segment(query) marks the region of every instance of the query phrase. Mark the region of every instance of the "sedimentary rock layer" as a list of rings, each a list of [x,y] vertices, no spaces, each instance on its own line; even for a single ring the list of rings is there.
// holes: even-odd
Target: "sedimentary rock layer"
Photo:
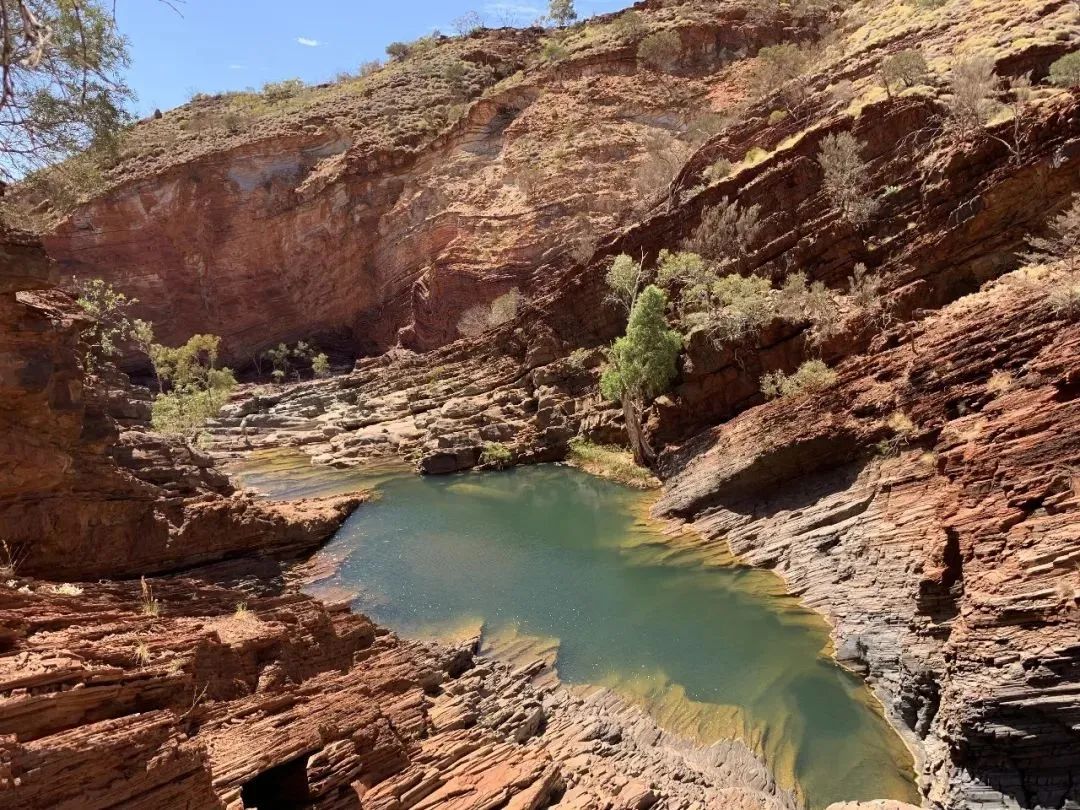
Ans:
[[[87,584],[62,588],[25,579],[0,587],[0,618],[7,633],[0,641],[0,791],[5,807],[260,807],[275,806],[393,810],[408,808],[541,808],[553,804],[571,808],[722,807],[738,810],[794,810],[795,804],[743,745],[731,742],[702,750],[660,732],[644,714],[603,691],[577,697],[557,686],[537,686],[542,663],[517,668],[474,657],[471,643],[454,648],[403,642],[356,615],[299,595],[253,596],[199,579],[148,580],[149,591],[136,584]]]
[[[805,601],[831,618],[839,656],[866,671],[897,723],[920,742],[922,789],[935,807],[1060,807],[1079,799],[1074,776],[1079,771],[1080,609],[1080,477],[1080,414],[1077,371],[1080,366],[1080,328],[1051,310],[1047,296],[1058,268],[1020,272],[947,307],[919,325],[881,336],[872,353],[840,365],[840,383],[828,392],[755,408],[664,456],[662,467],[671,476],[657,511],[691,520],[707,542],[728,543],[751,563],[776,569]]]

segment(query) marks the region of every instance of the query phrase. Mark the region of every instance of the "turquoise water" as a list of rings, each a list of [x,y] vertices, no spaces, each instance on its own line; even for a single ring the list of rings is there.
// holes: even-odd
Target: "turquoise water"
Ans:
[[[295,497],[379,484],[380,500],[360,507],[325,551],[343,559],[334,575],[312,587],[314,594],[354,593],[356,608],[404,635],[448,637],[480,630],[495,650],[556,649],[558,674],[566,683],[608,685],[647,708],[663,726],[707,742],[738,736],[763,754],[781,782],[800,791],[810,808],[823,808],[832,801],[884,798],[916,801],[910,756],[861,681],[835,664],[828,655],[828,628],[822,619],[785,594],[778,577],[695,549],[689,540],[672,541],[645,517],[649,497],[563,466],[530,467],[499,473],[423,478],[388,471],[346,472],[311,468],[306,461],[282,457],[249,463],[240,476],[246,484],[278,497]]]

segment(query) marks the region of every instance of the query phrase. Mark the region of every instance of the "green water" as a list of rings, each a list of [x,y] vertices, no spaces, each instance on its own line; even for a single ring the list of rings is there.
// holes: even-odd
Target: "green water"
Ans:
[[[646,496],[569,468],[553,466],[520,468],[509,472],[426,478],[398,474],[321,470],[281,457],[272,463],[255,461],[240,473],[244,483],[279,498],[318,494],[378,483],[382,498],[359,509],[326,550],[344,559],[335,576],[312,587],[313,593],[356,592],[355,607],[402,634],[446,636],[482,626],[485,637],[507,649],[535,636],[538,648],[557,643],[557,671],[566,683],[608,685],[647,708],[663,726],[708,742],[727,737],[741,737],[765,756],[781,783],[798,788],[810,808],[823,808],[832,801],[885,798],[916,801],[909,754],[883,717],[865,685],[828,658],[828,632],[824,621],[785,594],[779,578],[669,541],[645,518]]]

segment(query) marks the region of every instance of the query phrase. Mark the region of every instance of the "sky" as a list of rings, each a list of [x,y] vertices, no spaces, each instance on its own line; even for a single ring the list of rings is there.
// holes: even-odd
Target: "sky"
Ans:
[[[181,105],[195,92],[211,93],[260,87],[266,82],[298,77],[310,83],[328,81],[341,71],[355,72],[362,62],[384,58],[386,44],[395,41],[410,41],[438,29],[447,34],[453,33],[452,21],[471,10],[480,14],[488,25],[526,25],[546,12],[547,0],[300,0],[172,0],[180,13],[155,0],[117,0],[116,11],[119,30],[130,39],[132,66],[126,79],[137,95],[135,110],[140,115]],[[575,0],[580,18],[631,6],[631,0]]]

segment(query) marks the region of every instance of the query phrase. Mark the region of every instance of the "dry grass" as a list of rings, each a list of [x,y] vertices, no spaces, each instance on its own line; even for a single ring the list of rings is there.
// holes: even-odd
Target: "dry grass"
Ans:
[[[652,489],[659,486],[657,479],[646,469],[636,464],[631,453],[623,448],[610,445],[600,445],[581,438],[571,439],[567,462],[583,471],[638,489]]]

